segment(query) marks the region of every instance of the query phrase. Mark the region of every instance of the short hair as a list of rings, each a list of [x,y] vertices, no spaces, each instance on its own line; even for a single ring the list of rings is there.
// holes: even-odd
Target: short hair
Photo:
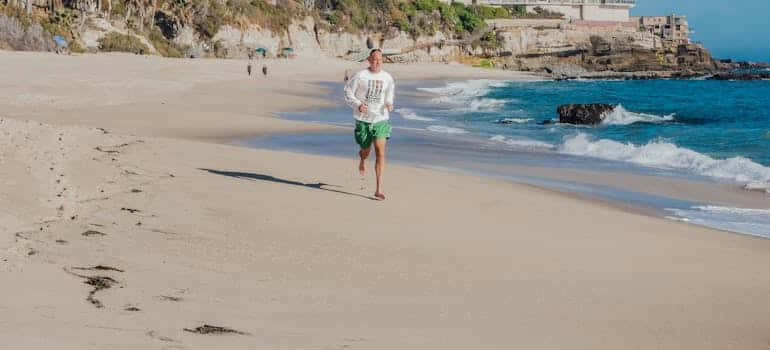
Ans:
[[[370,50],[368,57],[370,57],[376,52],[380,52],[378,53],[382,54],[382,50],[378,48],[377,48]]]

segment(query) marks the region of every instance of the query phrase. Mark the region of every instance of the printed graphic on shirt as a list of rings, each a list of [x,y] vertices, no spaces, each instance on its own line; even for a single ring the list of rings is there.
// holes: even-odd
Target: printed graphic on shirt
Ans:
[[[383,82],[382,80],[368,80],[368,88],[367,92],[366,97],[367,104],[371,104],[373,105],[381,103],[383,98],[382,94]]]

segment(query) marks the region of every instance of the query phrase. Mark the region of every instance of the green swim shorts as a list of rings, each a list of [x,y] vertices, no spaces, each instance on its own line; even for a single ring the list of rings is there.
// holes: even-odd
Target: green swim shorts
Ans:
[[[365,149],[370,147],[374,139],[379,138],[389,139],[391,135],[391,127],[388,121],[383,121],[375,123],[369,123],[360,121],[356,121],[354,133],[355,140],[362,149]]]

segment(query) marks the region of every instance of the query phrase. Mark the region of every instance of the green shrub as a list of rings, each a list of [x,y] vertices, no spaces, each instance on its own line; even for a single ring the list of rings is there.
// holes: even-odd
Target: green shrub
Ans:
[[[459,13],[460,27],[459,29],[466,31],[470,33],[474,32],[478,28],[482,27],[484,24],[484,20],[473,11],[469,8],[465,8],[462,12]]]
[[[162,32],[159,28],[156,27],[151,29],[147,37],[160,55],[165,57],[169,57],[178,58],[182,57],[182,53],[176,45],[165,37]]]
[[[226,23],[225,17],[227,16],[226,7],[217,0],[193,0],[192,5],[195,12],[201,14],[193,19],[193,24],[194,28],[204,40],[213,38],[216,34],[221,26]]]
[[[111,32],[99,40],[99,48],[101,51],[112,52],[128,52],[140,54],[149,54],[149,48],[136,37],[115,32]]]
[[[70,52],[75,53],[83,53],[87,50],[76,41],[72,41],[70,42],[69,43],[69,48]]]
[[[439,8],[441,4],[438,0],[414,0],[415,6],[417,10],[428,12],[432,12],[439,9]]]
[[[508,10],[504,7],[480,6],[471,6],[471,10],[477,14],[477,15],[483,19],[506,18],[510,18],[511,16]]]
[[[460,20],[455,10],[455,8],[450,5],[442,3],[439,9],[441,16],[442,21],[452,28],[456,27]]]
[[[490,60],[486,59],[483,59],[479,60],[478,66],[484,68],[494,68],[495,65],[493,64],[495,63]]]
[[[293,19],[303,16],[305,12],[301,9],[297,8],[290,2],[282,2],[275,6],[267,3],[263,0],[252,0],[250,3],[256,10],[254,15],[251,19],[257,23],[270,29],[274,32],[282,32],[288,30],[289,25]]]

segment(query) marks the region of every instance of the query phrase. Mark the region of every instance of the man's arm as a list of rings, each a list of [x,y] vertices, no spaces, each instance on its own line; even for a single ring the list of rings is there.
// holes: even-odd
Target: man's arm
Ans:
[[[385,104],[388,109],[389,112],[392,112],[393,108],[394,100],[395,82],[391,77],[388,85],[385,92]]]
[[[345,86],[344,90],[345,100],[348,105],[354,110],[358,110],[363,103],[363,102],[358,99],[355,95],[357,88],[358,88],[359,74],[355,74],[348,82]]]

